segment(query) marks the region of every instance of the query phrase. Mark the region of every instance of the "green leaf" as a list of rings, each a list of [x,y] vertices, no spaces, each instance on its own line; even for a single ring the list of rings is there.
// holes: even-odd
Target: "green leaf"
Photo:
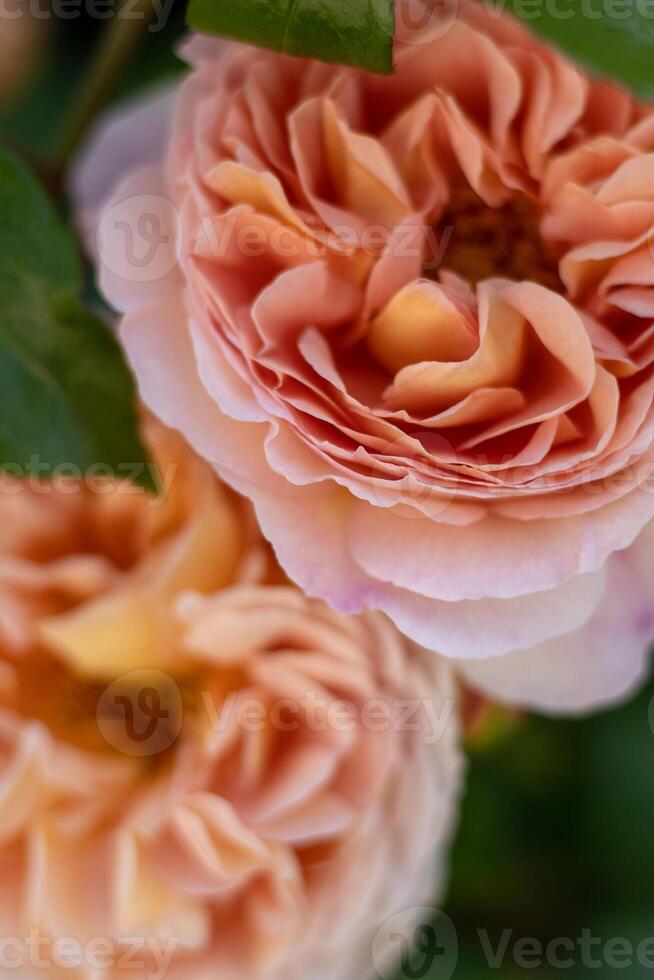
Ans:
[[[392,71],[392,47],[394,31],[394,0],[190,0],[187,17],[188,25],[197,30],[221,35],[291,54],[350,65],[386,75]]]
[[[48,198],[26,168],[14,157],[0,150],[0,468],[48,478],[55,472],[88,474],[90,467],[101,466],[123,479],[140,470],[139,483],[154,490],[154,480],[138,431],[134,385],[119,347],[103,321],[86,311],[78,299],[83,274],[72,237],[58,218]]]
[[[558,0],[551,4],[536,0],[508,0],[508,6],[530,29],[561,49],[592,71],[623,83],[639,95],[646,97],[654,95],[654,3],[650,0],[642,0],[636,3],[631,0]],[[489,0],[490,16],[502,9],[504,0]]]

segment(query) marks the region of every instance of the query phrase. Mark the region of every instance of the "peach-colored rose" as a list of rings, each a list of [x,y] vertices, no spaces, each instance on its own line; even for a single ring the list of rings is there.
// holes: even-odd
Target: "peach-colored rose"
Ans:
[[[0,937],[0,976],[93,978],[131,976],[183,980],[281,978],[337,980],[371,975],[371,938],[388,917],[431,898],[440,882],[461,776],[453,685],[444,662],[412,646],[378,613],[346,618],[287,584],[253,522],[249,505],[224,487],[175,435],[150,422],[149,434],[167,490],[160,500],[116,482],[83,488],[69,481],[53,487],[3,480],[0,496]]]
[[[579,708],[621,695],[641,677],[654,621],[651,575],[643,575],[652,515],[654,250],[647,237],[654,206],[654,114],[617,87],[589,79],[498,11],[464,0],[440,6],[430,18],[419,1],[398,3],[397,71],[389,79],[197,37],[186,49],[193,70],[180,88],[161,166],[138,169],[115,192],[99,226],[102,288],[123,317],[121,334],[147,403],[255,503],[261,525],[289,576],[340,610],[382,609],[413,639],[450,657],[462,658],[468,678],[499,696],[551,708]],[[145,253],[155,243],[150,278],[125,250],[124,227]],[[93,149],[80,170],[94,171]],[[120,124],[113,120],[112,139],[120,145]]]

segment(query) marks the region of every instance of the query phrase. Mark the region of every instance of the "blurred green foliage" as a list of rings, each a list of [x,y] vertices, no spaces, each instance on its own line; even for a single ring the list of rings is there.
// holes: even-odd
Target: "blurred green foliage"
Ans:
[[[650,98],[654,93],[654,8],[648,0],[508,0],[506,7],[524,20],[527,27],[561,49],[592,71],[619,81],[641,96]],[[498,0],[487,0],[490,6],[502,8]]]
[[[453,980],[512,980],[532,976],[547,980],[623,976],[631,980],[654,976],[654,959],[651,967],[639,966],[634,951],[633,964],[622,968],[599,962],[598,944],[587,959],[599,965],[584,965],[579,948],[571,955],[576,964],[567,968],[517,966],[512,960],[513,943],[531,936],[546,946],[555,936],[577,941],[585,929],[605,943],[623,936],[636,948],[643,939],[654,936],[654,738],[647,714],[654,690],[653,682],[634,699],[622,707],[577,720],[527,717],[501,740],[471,754],[461,822],[451,860],[450,888],[442,907],[455,924],[459,941],[459,957]],[[492,949],[498,947],[504,930],[513,930],[501,968],[489,966],[478,931],[486,929]],[[445,980],[451,974],[443,972],[437,959],[422,980]]]

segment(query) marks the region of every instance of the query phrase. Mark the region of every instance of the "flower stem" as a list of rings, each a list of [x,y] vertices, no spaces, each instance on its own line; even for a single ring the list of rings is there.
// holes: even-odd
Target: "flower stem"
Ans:
[[[110,96],[136,49],[154,11],[152,0],[125,0],[105,31],[98,50],[89,67],[86,77],[82,83],[83,87],[79,101],[75,105],[66,125],[56,161],[57,169],[63,170],[74,154],[84,137],[89,125]]]

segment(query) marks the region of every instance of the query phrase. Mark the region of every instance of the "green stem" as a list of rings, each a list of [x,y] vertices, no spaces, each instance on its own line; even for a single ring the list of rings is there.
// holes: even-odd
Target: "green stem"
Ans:
[[[129,14],[121,15],[122,8],[118,11],[106,30],[83,83],[83,90],[64,129],[64,134],[56,161],[57,169],[63,169],[73,156],[84,136],[89,125],[110,96],[121,76],[122,71],[131,59],[153,14],[154,6],[151,0],[129,0]],[[127,7],[128,0],[122,6]]]

